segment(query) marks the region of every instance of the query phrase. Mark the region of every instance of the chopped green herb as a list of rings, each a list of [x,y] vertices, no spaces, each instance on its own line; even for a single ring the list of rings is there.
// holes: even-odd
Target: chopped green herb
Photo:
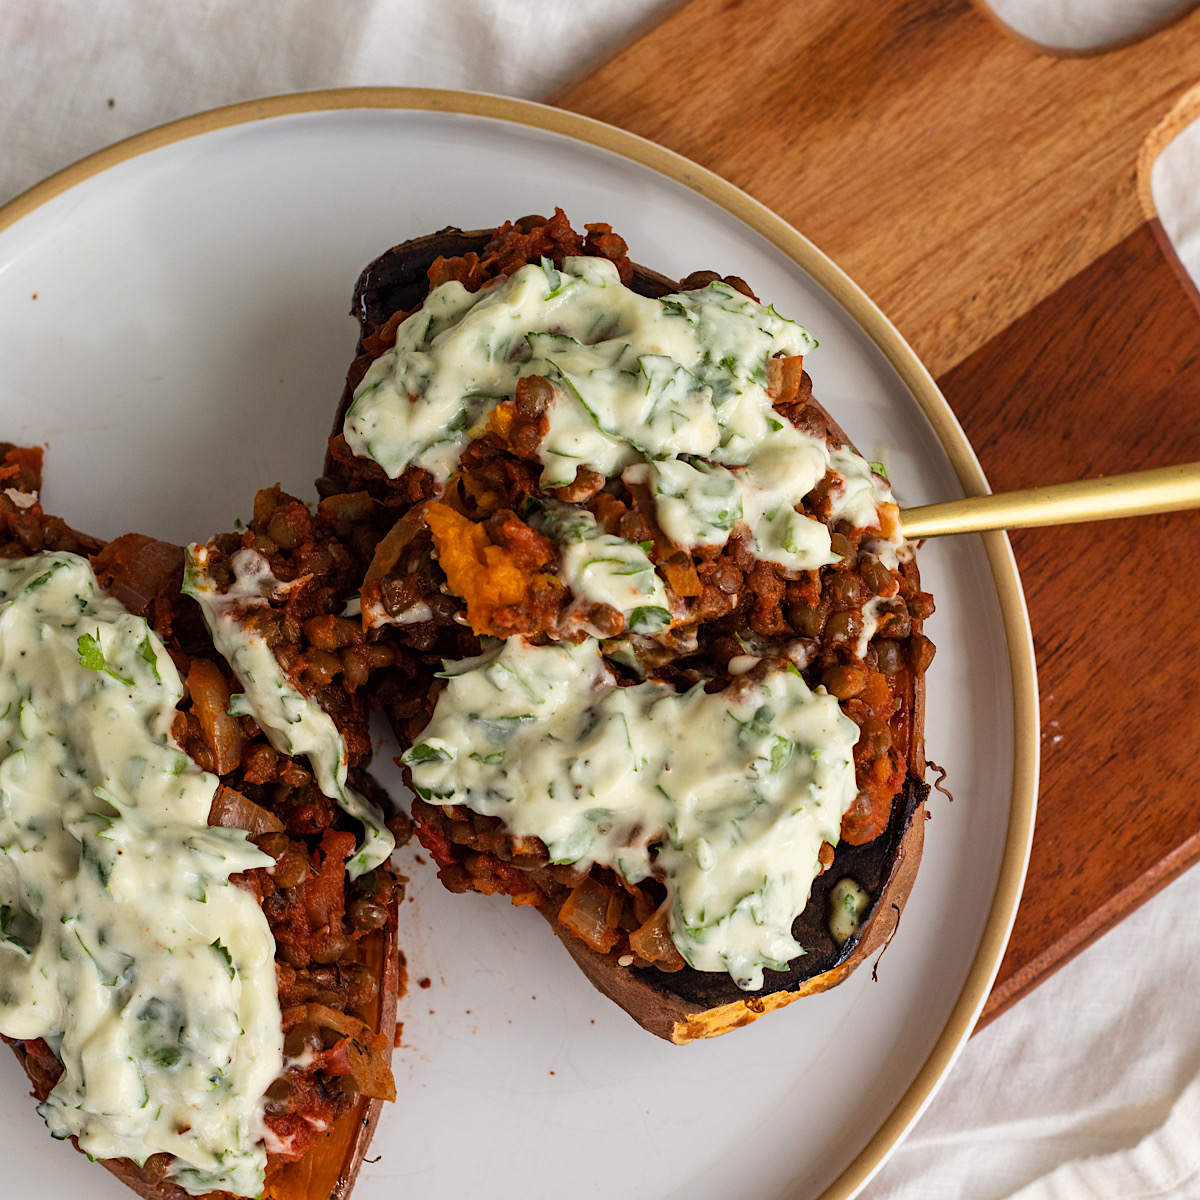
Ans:
[[[770,756],[771,772],[775,774],[782,770],[792,756],[795,745],[791,739],[778,735],[772,739]]]
[[[670,612],[666,609],[658,606],[640,606],[631,612],[629,618],[629,628],[632,632],[640,634],[648,634],[658,632],[668,627],[671,620]]]
[[[451,757],[443,750],[425,743],[418,743],[402,756],[402,761],[408,765],[432,761],[445,761]]]
[[[79,664],[87,669],[108,674],[118,681],[127,686],[132,686],[134,681],[119,674],[107,661],[97,638],[90,634],[85,634],[78,637],[77,644]]]
[[[46,571],[25,585],[25,591],[31,591],[41,587],[58,571],[67,565],[64,561],[55,564]]]
[[[549,290],[545,299],[552,299],[562,294],[572,281],[571,276],[565,276],[556,269],[552,261],[548,258],[543,256],[540,260],[540,264],[545,275]]]
[[[211,946],[225,965],[229,973],[231,979],[236,978],[236,971],[230,951],[223,945],[219,939],[215,939]]]
[[[175,1047],[168,1047],[164,1046],[154,1048],[146,1052],[146,1058],[149,1063],[160,1068],[168,1068],[176,1065],[182,1058],[182,1051]]]
[[[149,664],[153,672],[155,680],[161,682],[161,676],[157,664],[157,657],[148,632],[139,648],[139,657]]]
[[[27,956],[31,955],[39,940],[39,929],[40,923],[35,917],[19,908],[6,905],[0,907],[0,941],[12,946]]]

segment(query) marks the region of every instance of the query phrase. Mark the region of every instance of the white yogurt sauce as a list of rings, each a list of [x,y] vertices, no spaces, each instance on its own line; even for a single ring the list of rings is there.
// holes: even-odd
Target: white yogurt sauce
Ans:
[[[426,601],[419,601],[395,615],[389,614],[381,601],[372,602],[368,601],[365,608],[360,604],[355,614],[363,618],[365,627],[373,629],[391,625],[402,626],[427,622],[434,619],[432,610]]]
[[[364,610],[361,595],[355,595],[345,606],[341,614],[345,618],[358,617],[362,619],[365,628],[378,628],[388,625],[404,626],[433,620],[433,613],[426,601],[419,601],[402,611],[394,615],[388,613],[381,600],[374,602],[368,601]]]
[[[666,590],[644,546],[604,532],[589,510],[546,500],[539,511],[529,518],[532,526],[558,543],[560,550],[559,576],[574,594],[573,605],[602,603],[613,607],[625,617],[629,632],[644,634],[656,632],[670,625],[671,615]]]
[[[860,931],[863,917],[871,901],[871,895],[851,877],[847,876],[837,880],[829,894],[829,912],[828,925],[832,938],[839,947]]]
[[[767,392],[769,359],[807,354],[817,345],[803,328],[722,283],[660,299],[645,298],[620,285],[615,265],[597,257],[526,266],[473,295],[455,281],[434,288],[423,307],[399,325],[395,347],[370,365],[347,416],[344,433],[353,451],[376,460],[393,479],[415,464],[447,483],[471,437],[483,433],[489,412],[531,374],[548,378],[556,390],[540,452],[542,489],[571,483],[581,465],[649,491],[662,533],[683,549],[720,547],[744,521],[757,557],[791,571],[814,570],[837,561],[826,524],[796,510],[832,467],[843,479],[831,492],[832,517],[866,529],[880,524],[880,506],[895,504],[886,482],[848,447],[833,450],[777,413]],[[697,689],[682,696],[656,682],[618,689],[595,644],[534,648],[514,638],[479,659],[452,666],[428,729],[406,757],[417,786],[433,800],[501,817],[510,834],[542,837],[555,861],[610,866],[635,883],[655,871],[672,891],[672,936],[690,965],[703,970],[727,970],[743,988],[761,988],[763,968],[780,968],[801,952],[789,929],[807,901],[822,842],[838,843],[841,817],[857,793],[851,754],[859,730],[822,691],[813,695],[795,670],[775,670],[757,686],[744,680],[717,697]],[[654,632],[637,614],[670,617],[670,603],[645,548],[602,532],[587,510],[552,505],[530,520],[560,545],[560,574],[578,603],[604,602],[625,613],[631,634]],[[905,551],[897,530],[864,546],[893,567]],[[752,671],[759,659],[740,655],[734,673]]]
[[[50,553],[0,564],[0,1030],[13,1039],[46,1038],[64,1066],[63,1075],[39,1110],[55,1138],[77,1137],[81,1148],[96,1159],[127,1157],[139,1162],[160,1151],[175,1155],[171,1179],[192,1193],[221,1188],[242,1196],[261,1194],[266,1163],[262,1097],[284,1065],[272,933],[254,897],[228,882],[232,873],[272,864],[240,831],[206,826],[217,778],[200,770],[172,741],[169,732],[183,688],[172,659],[146,623],[100,593],[87,560],[67,553]]]
[[[721,544],[733,528],[728,514],[740,504],[759,557],[792,570],[810,570],[835,561],[825,525],[794,511],[832,464],[850,481],[834,494],[834,513],[865,527],[877,523],[876,505],[891,501],[891,494],[860,457],[844,448],[834,463],[824,440],[798,430],[776,412],[767,393],[767,360],[775,355],[805,355],[817,345],[802,327],[722,283],[660,299],[643,297],[620,285],[615,265],[601,257],[566,258],[562,272],[544,260],[472,295],[455,280],[433,289],[423,306],[398,326],[396,345],[369,366],[345,421],[345,437],[353,451],[377,461],[392,478],[412,464],[427,469],[442,483],[449,479],[469,439],[500,400],[513,396],[519,378],[540,374],[556,384],[557,398],[548,411],[549,431],[540,449],[544,489],[572,482],[581,464],[612,477],[634,464],[651,462],[660,524],[681,547]]]
[[[727,971],[744,990],[762,988],[764,968],[780,969],[804,951],[791,936],[792,921],[806,906],[822,842],[838,843],[842,816],[857,795],[852,753],[859,729],[821,689],[813,694],[795,669],[775,669],[764,679],[709,696],[700,686],[683,695],[654,682],[618,688],[595,643],[534,647],[513,637],[477,659],[447,664],[448,683],[420,740],[404,756],[418,791],[432,802],[501,817],[510,834],[541,837],[553,862],[612,867],[633,883],[658,873],[672,892],[671,935],[689,965],[703,971]]]
[[[262,636],[247,628],[242,618],[247,610],[266,605],[289,587],[275,578],[265,557],[252,549],[239,550],[230,560],[236,581],[223,593],[208,572],[208,549],[194,544],[188,547],[183,592],[198,601],[217,649],[227,661],[246,692],[231,697],[231,714],[253,716],[275,749],[286,754],[307,757],[320,790],[365,827],[365,838],[347,864],[347,874],[353,879],[386,861],[396,846],[380,809],[347,784],[347,756],[345,743],[331,717],[286,679],[271,647]]]
[[[628,483],[645,483],[650,486],[655,503],[656,515],[662,531],[679,547],[721,546],[727,541],[736,523],[744,514],[744,490],[742,482],[734,472],[699,459],[691,460],[676,458],[640,464],[626,469],[622,478]]]

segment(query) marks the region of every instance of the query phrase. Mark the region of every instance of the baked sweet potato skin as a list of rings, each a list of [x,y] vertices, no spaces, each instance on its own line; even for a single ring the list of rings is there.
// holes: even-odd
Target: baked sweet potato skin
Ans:
[[[368,460],[351,456],[339,440],[354,392],[369,365],[389,343],[378,340],[397,315],[418,308],[430,289],[429,270],[437,260],[482,254],[497,232],[493,229],[465,231],[451,226],[441,231],[404,242],[384,252],[364,269],[355,286],[350,313],[359,322],[360,334],[355,357],[347,373],[347,380],[336,411],[322,476],[316,483],[322,496],[368,488],[376,496],[389,490],[382,470]],[[677,289],[677,283],[666,276],[632,262],[629,287],[645,296],[665,296]],[[526,217],[514,222],[516,226],[545,220],[540,217]]]
[[[269,1162],[264,1200],[314,1200],[327,1196],[332,1200],[347,1200],[363,1164],[385,1102],[379,1098],[360,1097],[356,1106],[337,1120],[327,1138],[318,1144],[315,1150],[297,1163]],[[365,939],[358,949],[358,960],[374,973],[379,982],[378,996],[372,1010],[362,1014],[376,1034],[387,1038],[390,1046],[395,1037],[397,1005],[405,986],[404,960],[398,944],[398,916],[399,892],[393,895],[387,926]]]
[[[337,1119],[327,1137],[317,1143],[314,1150],[297,1162],[269,1159],[263,1200],[346,1200],[359,1173],[383,1108],[383,1099],[361,1097],[352,1109]],[[398,946],[398,896],[393,895],[387,925],[364,939],[357,948],[357,960],[374,972],[379,982],[378,995],[369,1012],[362,1014],[374,1032],[392,1041],[395,1036],[397,1004],[404,985],[403,959]],[[105,1160],[100,1164],[145,1200],[196,1200],[195,1196],[165,1178],[166,1156],[153,1156],[143,1167],[127,1159]],[[35,1098],[44,1099],[50,1088],[35,1056],[23,1042],[7,1039],[30,1080]],[[227,1192],[210,1192],[200,1200],[233,1200]]]
[[[442,867],[443,880],[451,887],[446,867],[454,874],[452,890],[502,891],[521,904],[535,903],[591,982],[652,1033],[679,1044],[729,1031],[793,1000],[838,984],[891,937],[914,882],[922,850],[925,816],[924,669],[912,671],[893,734],[908,766],[901,789],[888,808],[864,824],[873,836],[856,846],[845,835],[826,871],[815,880],[809,904],[793,928],[806,952],[783,973],[767,972],[765,988],[753,994],[742,992],[728,977],[686,969],[672,971],[619,965],[620,952],[601,953],[588,947],[559,923],[556,905],[540,901],[501,855],[468,851],[472,861],[487,860],[491,868],[472,883],[448,857],[446,833],[418,823],[418,835]],[[355,390],[372,359],[382,352],[399,316],[416,308],[428,292],[433,264],[442,257],[483,254],[495,232],[448,229],[392,248],[367,266],[356,285],[352,313],[360,322],[360,342],[335,419],[322,491],[366,487],[380,495],[414,486],[411,477],[388,482],[374,463],[350,455],[340,433]],[[845,431],[812,396],[808,378],[797,369],[791,372],[790,391],[781,408],[792,421],[832,445],[853,446]],[[871,896],[857,932],[839,947],[828,932],[828,892],[845,875],[854,878]],[[715,272],[696,272],[681,284],[633,263],[630,286],[642,295],[660,297],[686,287],[701,287],[721,277]],[[433,707],[413,700],[407,722],[396,726],[403,741],[412,739]],[[920,581],[915,560],[909,559],[901,568],[909,587],[919,593]],[[742,280],[725,279],[733,287],[750,292]]]
[[[587,978],[648,1031],[678,1045],[726,1033],[805,996],[825,990],[841,982],[889,940],[897,926],[917,873],[923,846],[927,784],[910,773],[884,835],[862,846],[839,845],[832,867],[815,880],[808,905],[793,926],[793,935],[805,949],[805,954],[791,962],[787,972],[766,972],[764,988],[752,994],[740,990],[728,975],[686,969],[667,975],[654,968],[620,967],[615,956],[599,954],[565,931],[551,912],[542,913]],[[836,881],[849,874],[872,896],[858,931],[838,947],[828,929],[829,893]]]
[[[230,685],[194,602],[180,594],[184,563],[183,548],[138,534],[127,534],[107,544],[71,529],[33,503],[18,509],[19,524],[3,521],[3,496],[0,500],[0,557],[18,557],[30,552],[30,543],[88,555],[101,586],[135,615],[144,617],[165,643],[188,685],[190,710],[177,712],[177,739],[205,769],[222,774],[236,769],[239,777],[226,779],[239,786],[276,780],[273,786],[286,790],[290,768],[308,776],[297,763],[270,750],[259,734],[240,761],[218,762],[220,738],[195,717],[202,688],[216,692],[216,709],[227,718]],[[263,1200],[344,1200],[350,1194],[382,1111],[383,1098],[360,1093],[297,1162],[269,1154]],[[339,981],[363,967],[374,983],[367,1000],[361,987],[354,992],[357,1010],[372,1037],[373,1051],[385,1045],[389,1056],[395,1038],[397,1005],[406,983],[404,959],[398,944],[399,911],[404,881],[384,866],[389,883],[372,893],[379,911],[369,931],[350,940],[332,968]],[[195,1200],[194,1196],[168,1179],[169,1155],[157,1154],[141,1165],[127,1159],[104,1160],[102,1165],[145,1200]],[[284,823],[241,793],[222,784],[214,800],[208,824],[242,825],[235,817],[240,809],[254,814],[261,827],[249,829],[253,837],[265,831],[295,848],[283,834]],[[62,1070],[46,1043],[7,1039],[29,1078],[35,1098],[45,1100]],[[310,803],[303,814],[297,811],[288,830],[297,837],[320,837],[331,816]],[[234,879],[262,900],[273,883],[251,877],[270,874],[260,869]],[[379,798],[383,793],[364,769],[353,773],[353,783],[362,791]],[[40,451],[35,470],[27,470],[18,485],[33,495],[40,486]],[[8,459],[24,466],[26,451],[9,448]],[[228,1192],[214,1190],[201,1200],[233,1200]],[[271,764],[266,772],[261,757],[251,766],[255,748],[266,752]],[[353,849],[356,836],[343,832],[333,836]],[[377,1073],[390,1086],[392,1081],[385,1064]],[[328,995],[318,998],[333,1003],[345,1003]],[[322,797],[325,809],[332,809],[334,801]],[[277,972],[290,969],[277,958]],[[356,1018],[345,1022],[361,1030]],[[303,878],[293,891],[303,893]],[[280,940],[276,953],[287,952]]]

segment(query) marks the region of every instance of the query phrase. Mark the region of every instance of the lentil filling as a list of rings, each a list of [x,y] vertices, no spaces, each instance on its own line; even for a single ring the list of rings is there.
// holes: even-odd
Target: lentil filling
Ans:
[[[183,548],[132,533],[103,545],[43,513],[39,500],[41,452],[4,445],[0,476],[9,486],[0,496],[0,558],[19,558],[46,548],[89,555],[99,584],[160,636],[186,685],[171,734],[200,767],[220,777],[208,824],[244,829],[275,864],[233,876],[231,880],[257,898],[276,942],[276,973],[284,1036],[284,1069],[264,1098],[269,1176],[306,1156],[337,1121],[371,1098],[395,1099],[390,1060],[391,1030],[380,1030],[381,939],[393,943],[404,882],[387,861],[351,880],[344,869],[359,840],[354,824],[316,785],[308,763],[275,750],[251,716],[230,716],[231,696],[241,687],[213,646],[196,603],[180,593],[184,567]],[[364,643],[356,623],[339,623],[329,610],[340,607],[362,555],[338,536],[345,503],[327,505],[315,520],[299,502],[270,488],[256,498],[254,521],[248,531],[215,540],[229,552],[248,543],[267,553],[280,579],[302,580],[281,608],[257,615],[278,656],[335,721],[350,752],[351,778],[360,792],[386,811],[389,801],[364,769],[370,751],[366,699],[360,689],[374,660],[360,653]],[[41,1038],[15,1044],[39,1099],[45,1099],[63,1071],[50,1046]],[[145,1182],[185,1196],[169,1182],[170,1155],[157,1154],[140,1166],[125,1162],[128,1173]],[[393,817],[388,826],[401,843],[412,833],[408,817]]]
[[[568,484],[543,486],[544,453],[560,379],[528,374],[476,424],[447,481],[416,464],[392,476],[347,442],[345,401],[320,485],[328,503],[345,494],[369,495],[377,506],[378,541],[362,589],[363,626],[396,657],[372,691],[406,749],[418,743],[445,685],[443,664],[481,653],[480,637],[523,638],[534,646],[601,638],[609,668],[620,686],[652,681],[719,694],[740,680],[755,682],[784,665],[832,696],[860,731],[852,752],[857,792],[841,823],[841,840],[855,847],[882,837],[909,781],[923,776],[921,684],[935,650],[922,628],[935,606],[921,585],[914,556],[898,539],[898,511],[878,474],[872,484],[885,497],[867,523],[848,518],[843,502],[848,439],[813,398],[811,378],[798,355],[768,360],[765,387],[778,420],[821,440],[834,452],[833,461],[795,510],[827,530],[831,561],[805,570],[765,558],[743,519],[710,544],[682,545],[665,532],[650,485],[633,469],[609,475],[582,464]],[[417,833],[450,890],[508,894],[515,904],[537,906],[593,949],[631,965],[676,972],[685,963],[667,931],[666,888],[657,877],[633,885],[612,869],[553,863],[539,838],[513,836],[499,818],[418,798],[412,807]],[[574,255],[611,260],[621,280],[650,296],[725,287],[727,296],[756,298],[742,279],[700,271],[675,284],[631,266],[625,243],[606,225],[588,225],[581,237],[558,209],[552,219],[528,218],[501,226],[479,250],[436,259],[427,270],[428,289],[456,280],[470,294],[497,288],[528,263],[562,273]],[[567,549],[549,527],[547,512],[582,520],[599,533],[642,548],[665,594],[669,625],[638,630],[629,611],[578,595],[567,582]],[[392,349],[402,324],[420,305],[387,312],[369,303],[368,274],[360,284],[362,350],[349,373],[347,400],[354,396],[374,362]],[[821,871],[833,862],[834,847],[826,842],[818,858]]]

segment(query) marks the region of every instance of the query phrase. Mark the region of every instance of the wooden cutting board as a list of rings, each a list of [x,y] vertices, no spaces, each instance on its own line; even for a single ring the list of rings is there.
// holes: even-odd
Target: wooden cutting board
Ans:
[[[557,104],[649,137],[717,172],[772,208],[829,253],[885,311],[937,377],[996,490],[1200,459],[1200,296],[1183,282],[1137,192],[1138,148],[1182,93],[1200,78],[1200,11],[1132,46],[1091,57],[1054,58],[1014,41],[965,0],[804,0],[690,0],[553,98]],[[1034,632],[1042,696],[1043,758],[1040,810],[1024,900],[983,1020],[998,1014],[1200,856],[1200,757],[1192,749],[1200,719],[1200,622],[1196,614],[1200,514],[1184,514],[1013,534]]]

